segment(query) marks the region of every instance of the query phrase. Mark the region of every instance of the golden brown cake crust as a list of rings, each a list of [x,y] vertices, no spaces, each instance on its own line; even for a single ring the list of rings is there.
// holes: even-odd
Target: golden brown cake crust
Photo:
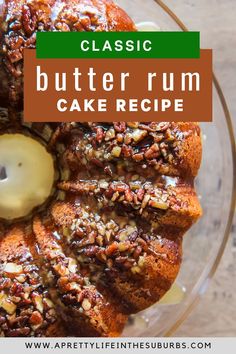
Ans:
[[[26,236],[24,225],[19,224],[12,227],[0,242],[0,332],[1,336],[17,337],[34,336],[64,336],[66,333],[55,311],[55,305],[43,283],[43,279],[39,275],[39,269],[34,260],[27,242],[25,238]]]
[[[183,235],[201,215],[201,209],[194,187],[194,180],[200,166],[202,150],[200,129],[197,123],[120,122],[102,123],[91,122],[71,124],[33,124],[30,128],[33,133],[44,138],[44,130],[50,138],[46,139],[47,149],[55,156],[60,179],[56,186],[56,193],[52,201],[23,222],[16,222],[10,225],[0,221],[0,336],[117,336],[121,333],[129,315],[144,309],[158,301],[168,290],[175,280],[181,264]],[[135,25],[126,13],[109,0],[40,0],[7,0],[4,9],[0,40],[3,46],[0,67],[0,105],[9,105],[9,117],[0,118],[0,134],[17,126],[17,131],[26,129],[20,120],[19,107],[22,103],[22,48],[35,47],[35,34],[36,30],[135,31]],[[11,119],[14,112],[16,120]]]
[[[201,215],[201,209],[193,186],[195,174],[200,163],[201,153],[194,160],[187,154],[186,145],[192,151],[201,151],[200,130],[197,124],[189,124],[175,123],[102,123],[66,124],[51,128],[52,134],[48,146],[52,152],[59,154],[58,162],[62,171],[62,176],[67,176],[67,180],[62,180],[57,183],[57,187],[62,193],[58,200],[53,201],[50,207],[39,213],[34,219],[18,225],[3,234],[0,245],[1,276],[3,301],[15,302],[9,296],[12,285],[4,286],[10,277],[6,269],[14,267],[24,276],[26,269],[18,266],[29,264],[36,268],[39,276],[40,296],[47,296],[51,302],[56,314],[52,324],[45,321],[37,328],[28,321],[21,333],[21,326],[16,322],[10,327],[8,308],[1,309],[2,327],[2,334],[9,336],[19,334],[38,336],[58,335],[93,336],[116,336],[120,334],[129,315],[144,309],[158,301],[172,285],[179,271],[182,255],[182,236]],[[27,311],[32,311],[36,317],[43,317],[45,309],[39,316],[33,302],[26,305]],[[17,302],[13,304],[13,316],[20,317],[22,311]],[[120,155],[111,153],[115,148],[120,151]],[[153,155],[153,144],[158,147]],[[136,159],[134,154],[139,154],[142,158]],[[26,290],[24,285],[22,291],[23,297]],[[35,297],[32,292],[27,298]]]

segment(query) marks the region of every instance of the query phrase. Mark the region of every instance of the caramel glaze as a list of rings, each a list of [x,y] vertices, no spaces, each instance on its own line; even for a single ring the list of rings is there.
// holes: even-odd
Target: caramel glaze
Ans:
[[[201,215],[201,209],[194,188],[194,179],[201,163],[201,144],[200,129],[197,123],[182,123],[132,122],[92,123],[33,125],[29,128],[42,137],[47,129],[47,148],[56,158],[60,179],[56,186],[56,194],[49,204],[27,219],[10,224],[0,224],[0,332],[2,336],[116,336],[120,335],[129,315],[144,309],[155,303],[169,290],[179,271],[182,255],[182,236]],[[15,106],[10,108],[9,116],[1,120],[1,130],[16,123],[12,120],[11,113],[21,100],[22,60],[22,47],[35,47],[35,30],[95,30],[108,31],[135,30],[135,26],[128,16],[111,1],[94,0],[72,1],[9,1],[5,3],[1,37],[4,43],[2,55],[4,59],[0,72],[14,88]],[[2,80],[1,94],[6,91],[5,103],[9,104],[9,90]],[[17,127],[22,126],[17,109]],[[18,44],[12,49],[13,40]],[[13,33],[8,31],[13,25]]]
[[[127,14],[110,0],[29,0],[5,0],[5,4],[0,11],[0,27],[1,31],[0,38],[0,60],[2,63],[0,69],[0,106],[6,105],[10,102],[16,104],[22,105],[23,85],[23,52],[24,48],[35,48],[36,36],[36,31],[132,31],[136,30],[134,24]]]

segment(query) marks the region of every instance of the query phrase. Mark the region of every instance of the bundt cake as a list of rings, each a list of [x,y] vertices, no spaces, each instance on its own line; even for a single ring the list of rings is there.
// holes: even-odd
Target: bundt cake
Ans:
[[[201,215],[201,209],[194,188],[194,179],[201,163],[201,145],[200,128],[196,123],[135,122],[40,124],[23,124],[22,119],[22,65],[23,47],[35,48],[35,31],[135,31],[135,25],[122,9],[109,0],[6,0],[0,11],[1,20],[0,113],[0,134],[19,132],[37,138],[53,156],[56,170],[54,187],[51,196],[38,208],[24,218],[0,221],[0,336],[119,336],[129,315],[144,309],[158,301],[171,287],[179,271],[182,254],[182,236]]]

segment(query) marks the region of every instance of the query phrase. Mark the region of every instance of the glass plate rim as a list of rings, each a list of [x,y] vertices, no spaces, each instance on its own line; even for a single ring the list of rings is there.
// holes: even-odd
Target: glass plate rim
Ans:
[[[216,76],[213,71],[213,84],[219,97],[223,109],[230,140],[233,176],[231,195],[230,206],[230,210],[224,233],[223,241],[217,253],[213,263],[210,268],[207,274],[203,274],[203,279],[204,286],[213,277],[219,264],[230,236],[232,225],[233,223],[236,205],[236,147],[234,131],[231,115],[224,95],[219,82]],[[188,304],[186,308],[181,312],[176,321],[164,334],[165,337],[171,337],[178,328],[185,320],[189,315],[198,303],[200,299],[200,295],[199,293],[200,287],[198,282],[193,290],[194,297],[192,302]],[[187,32],[189,30],[177,15],[166,5],[164,1],[160,0],[153,0],[153,2],[160,6],[174,21],[182,31]]]

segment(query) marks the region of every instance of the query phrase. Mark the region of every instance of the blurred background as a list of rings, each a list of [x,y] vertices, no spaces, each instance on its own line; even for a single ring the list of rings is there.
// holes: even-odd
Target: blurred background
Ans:
[[[236,133],[236,0],[163,0],[180,18],[190,30],[199,30],[201,33],[201,48],[213,48],[214,62],[214,71],[219,80],[227,101]],[[231,236],[220,265],[211,283],[203,297],[187,319],[176,332],[176,336],[236,336],[236,218],[232,229]]]

